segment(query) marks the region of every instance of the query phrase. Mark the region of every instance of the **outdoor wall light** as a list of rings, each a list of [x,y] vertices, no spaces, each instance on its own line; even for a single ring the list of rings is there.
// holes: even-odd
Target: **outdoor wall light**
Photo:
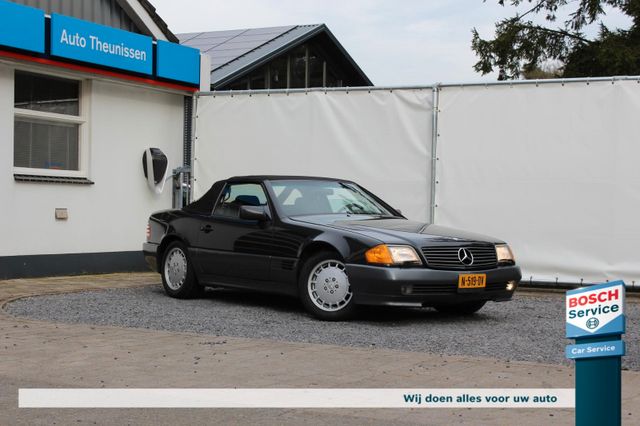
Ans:
[[[150,188],[157,194],[162,193],[165,184],[168,167],[168,160],[166,155],[158,148],[148,148],[143,152],[142,162],[144,175]]]

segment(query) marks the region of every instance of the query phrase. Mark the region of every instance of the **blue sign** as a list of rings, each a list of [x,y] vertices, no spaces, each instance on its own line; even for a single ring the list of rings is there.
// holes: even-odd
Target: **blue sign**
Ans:
[[[152,38],[142,35],[121,30],[57,14],[51,14],[51,54],[60,57],[151,75],[153,71],[153,56]]]
[[[613,340],[615,341],[593,342],[581,344],[567,345],[565,353],[567,358],[571,359],[588,358],[602,357],[621,356],[625,355],[625,343],[621,340]]]
[[[198,85],[200,81],[200,50],[160,40],[157,41],[156,58],[156,73],[158,77],[185,82]]]
[[[592,337],[617,334],[623,334],[625,330],[624,304],[625,296],[625,285],[623,281],[616,281],[608,283],[599,284],[566,292],[566,338]]]
[[[6,1],[0,0],[0,45],[40,53],[45,53],[45,16],[44,11],[30,7],[20,5]]]

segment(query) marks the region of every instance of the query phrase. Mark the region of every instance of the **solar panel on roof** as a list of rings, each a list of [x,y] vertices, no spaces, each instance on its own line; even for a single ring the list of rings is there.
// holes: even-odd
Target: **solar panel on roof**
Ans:
[[[182,40],[189,39],[201,34],[201,32],[194,32],[192,33],[185,33],[179,34],[178,39],[179,37],[180,42],[182,42]]]
[[[279,27],[274,27],[250,29],[216,31],[197,33],[189,33],[178,35],[185,45],[200,49],[203,52],[208,53],[211,58],[211,64],[213,69],[233,61],[269,42],[296,27],[294,26],[283,26]]]
[[[292,29],[296,27],[294,26],[282,26],[278,27],[255,28],[247,30],[254,34],[267,34],[282,33]]]
[[[198,36],[197,35],[197,39],[202,40],[221,39],[225,40],[229,40],[239,36],[244,32],[237,32],[239,33],[222,35],[218,34],[205,33]]]
[[[239,34],[248,30],[244,29],[236,29],[234,30],[230,30],[214,31],[204,32],[200,33],[200,37],[206,38],[209,37],[215,36],[219,37],[226,36],[231,36]]]

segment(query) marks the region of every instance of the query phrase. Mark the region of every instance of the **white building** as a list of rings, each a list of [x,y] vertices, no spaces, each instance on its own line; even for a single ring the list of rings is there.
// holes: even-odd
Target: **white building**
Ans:
[[[193,94],[201,85],[208,87],[209,81],[200,81],[200,53],[196,50],[176,44],[177,40],[146,0],[46,1],[0,1],[0,224],[0,278],[145,269],[140,247],[144,239],[147,217],[153,211],[172,207],[172,186],[170,180],[161,194],[157,194],[147,185],[142,166],[142,153],[150,147],[159,148],[167,156],[169,172],[190,162],[183,150],[183,142],[190,127],[190,107]],[[16,4],[40,5],[42,9]]]

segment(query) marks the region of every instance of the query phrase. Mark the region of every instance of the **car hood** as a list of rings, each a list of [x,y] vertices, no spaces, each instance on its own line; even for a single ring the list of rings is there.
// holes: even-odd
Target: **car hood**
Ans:
[[[433,224],[399,218],[384,217],[360,215],[356,216],[336,215],[310,215],[293,217],[289,218],[295,221],[328,226],[360,233],[390,244],[396,243],[431,244],[445,242],[471,242],[504,243],[501,240],[488,236]]]

